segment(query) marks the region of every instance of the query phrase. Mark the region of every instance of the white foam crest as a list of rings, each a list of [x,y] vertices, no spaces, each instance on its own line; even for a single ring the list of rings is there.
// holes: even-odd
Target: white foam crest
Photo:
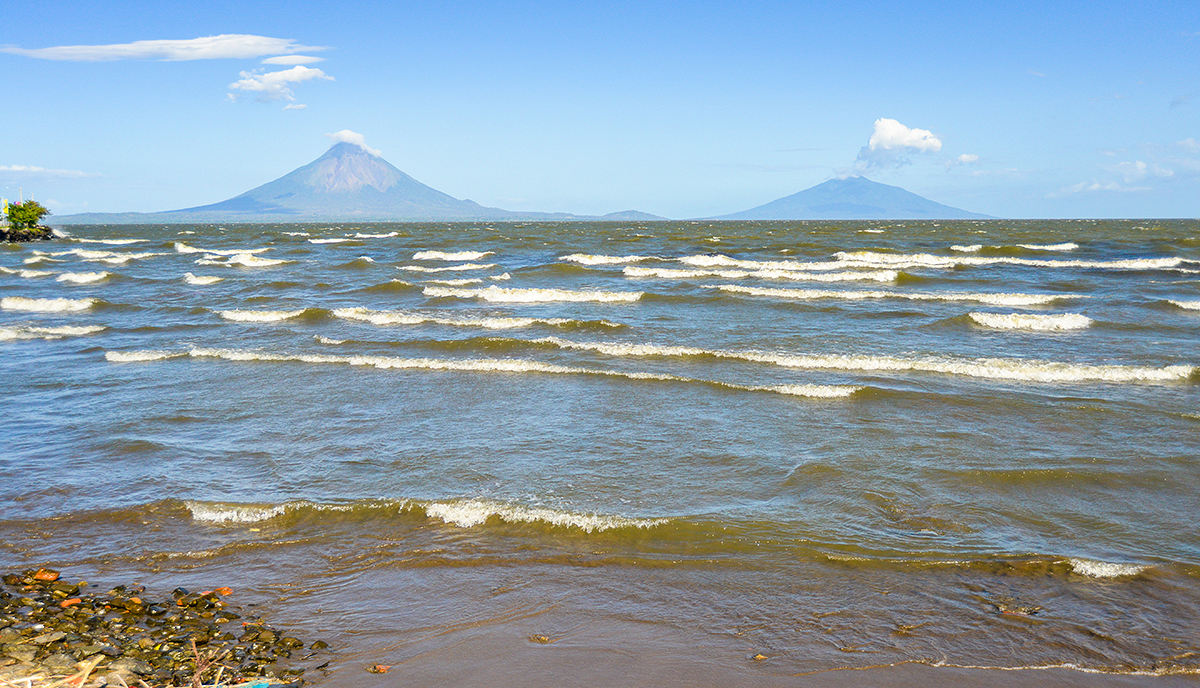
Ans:
[[[326,238],[322,239],[308,239],[308,243],[319,244],[332,244],[349,242],[355,240],[352,238]]]
[[[76,273],[64,273],[59,275],[55,280],[61,282],[68,282],[78,284],[86,284],[101,281],[109,277],[112,273],[104,271],[98,272]]]
[[[991,313],[973,312],[968,315],[977,324],[984,327],[1002,330],[1055,331],[1066,331],[1084,329],[1092,325],[1093,320],[1081,314],[1068,313],[1064,314],[1039,314]]]
[[[333,310],[333,315],[340,318],[369,322],[376,325],[412,325],[429,323],[449,326],[478,327],[489,329],[509,329],[522,328],[538,325],[562,326],[580,322],[566,318],[497,317],[459,318],[436,317],[393,311],[375,311],[360,307]],[[616,328],[618,324],[600,320],[603,325]]]
[[[192,502],[185,502],[185,506],[191,513],[193,520],[210,523],[255,523],[268,520],[287,512],[292,506],[288,504],[259,506],[244,504],[221,504]]]
[[[972,253],[980,251],[983,248],[981,244],[974,244],[970,245],[952,245],[950,250],[967,253]]]
[[[201,253],[209,255],[224,256],[234,256],[244,254],[256,254],[270,250],[270,247],[265,247],[253,249],[236,249],[226,250],[206,249],[193,247],[181,242],[175,242],[174,247],[177,252],[185,254]],[[307,237],[308,233],[297,233]]]
[[[206,285],[215,283],[223,280],[225,278],[213,276],[198,276],[190,272],[187,272],[184,277],[184,281],[189,284],[196,285]]]
[[[482,252],[474,251],[442,252],[442,251],[431,250],[414,253],[413,260],[467,261],[477,260],[490,255],[494,255],[493,251],[486,251]]]
[[[637,519],[610,515],[566,512],[540,507],[524,507],[503,502],[481,499],[470,499],[463,501],[426,503],[423,508],[429,517],[442,519],[445,523],[465,528],[481,525],[494,517],[510,523],[543,523],[558,527],[577,528],[589,533],[621,528],[650,528],[667,522],[667,519]]]
[[[438,268],[430,268],[422,266],[400,266],[399,269],[410,271],[428,273],[435,273],[451,271],[464,271],[488,269],[495,267],[495,264],[487,264],[467,263],[458,265]]]
[[[733,293],[741,293],[750,295],[803,300],[834,299],[856,300],[877,299],[899,299],[919,301],[974,302],[1000,306],[1011,306],[1016,307],[1045,305],[1063,298],[1082,298],[1073,296],[1026,294],[1020,293],[976,293],[958,292],[936,293],[904,292],[891,291],[790,289],[750,287],[735,285],[704,285],[708,288],[714,288]]]
[[[841,270],[847,267],[845,263],[840,261],[763,261],[735,259],[724,255],[697,255],[678,258],[679,262],[696,267],[709,268],[715,267],[734,268],[756,271],[763,270],[825,271],[830,270]]]
[[[1030,250],[1055,251],[1072,251],[1079,248],[1078,244],[1071,242],[1066,242],[1055,244],[1019,244],[1016,246]]]
[[[463,278],[465,279],[427,280],[427,284],[433,284],[445,286],[466,286],[474,284],[480,284],[485,281],[481,278]]]
[[[870,281],[891,282],[897,280],[898,272],[891,270],[824,272],[807,272],[795,270],[762,269],[758,270],[682,269],[660,268],[646,268],[634,266],[627,266],[622,271],[627,277],[636,278],[687,279],[706,277],[719,277],[727,279],[740,279],[751,278],[785,280],[827,282],[856,281]]]
[[[494,276],[490,276],[489,279],[496,281],[506,281],[511,279],[511,275],[506,272],[499,275]]]
[[[1168,302],[1179,308],[1187,310],[1200,310],[1200,300],[1190,300],[1186,301],[1180,300],[1171,300]]]
[[[359,256],[354,260],[359,260],[364,261],[370,263],[375,263],[375,261],[371,256],[362,255],[364,256]]]
[[[221,317],[228,320],[240,322],[276,322],[300,316],[304,313],[304,308],[299,310],[281,311],[255,310],[222,310],[217,312]]]
[[[91,239],[77,238],[73,240],[83,243],[94,243],[110,245],[128,245],[138,243],[142,243],[147,240],[137,239]]]
[[[106,359],[117,362],[152,361],[185,356],[200,358],[214,358],[233,361],[297,362],[316,364],[337,364],[372,367],[383,370],[392,369],[407,369],[496,373],[536,373],[566,375],[591,375],[634,380],[648,380],[700,384],[751,392],[767,392],[796,396],[823,398],[848,397],[863,387],[853,386],[789,385],[763,386],[750,386],[718,381],[689,378],[666,374],[616,371],[571,367],[517,359],[409,359],[379,356],[343,356],[316,354],[302,354],[290,355],[248,350],[195,348],[185,352],[144,351],[140,352],[107,352]]]
[[[1152,567],[1127,563],[1114,563],[1078,558],[1070,558],[1069,562],[1076,573],[1095,578],[1111,578],[1135,576]]]
[[[103,262],[107,264],[120,265],[132,260],[138,260],[158,256],[163,254],[153,252],[131,253],[73,248],[66,251],[56,252],[50,255],[59,256],[74,255],[85,261],[92,262]]]
[[[106,360],[110,362],[145,362],[163,360],[182,357],[188,354],[185,352],[179,352],[148,350],[142,350],[140,351],[129,351],[125,352],[115,351],[109,351],[105,353]]]
[[[628,256],[614,256],[583,254],[576,253],[560,257],[559,260],[564,261],[573,262],[585,265],[614,265],[638,262],[651,259],[649,257],[632,255]]]
[[[53,340],[73,336],[81,336],[106,330],[105,326],[94,325],[96,326],[74,326],[42,327],[24,326],[0,328],[0,341],[39,339]]]
[[[462,289],[439,287],[425,287],[423,292],[426,296],[439,297],[477,298],[492,302],[517,303],[555,302],[633,302],[643,297],[643,292],[624,292],[580,291],[540,288],[506,288],[495,286],[490,286],[479,289]]]
[[[33,312],[66,312],[87,310],[96,304],[100,300],[93,298],[74,299],[62,298],[37,298],[15,297],[4,297],[0,302],[0,309]]]
[[[357,233],[353,236],[356,238],[386,238],[395,237],[399,235],[399,231],[391,231],[393,232],[379,234],[365,233]]]
[[[291,236],[311,236],[309,232],[301,231],[287,231],[283,234]]]
[[[232,254],[226,260],[222,260],[217,256],[222,254],[207,256],[194,262],[198,265],[234,266],[251,267],[268,267],[294,262],[280,259],[271,259],[261,258],[250,252]]]
[[[24,278],[35,278],[47,276],[54,274],[53,272],[39,270],[21,269],[17,270],[1,266],[0,267],[0,273],[9,274],[15,274]]]
[[[316,339],[319,343],[327,345],[340,345],[346,342],[348,340],[340,339],[342,340],[329,338],[322,335],[316,335]]]
[[[1035,382],[1159,382],[1184,380],[1196,372],[1196,366],[1180,365],[1157,368],[1140,366],[1075,364],[1021,359],[960,359],[929,357],[906,358],[882,356],[848,355],[799,355],[754,351],[733,351],[647,344],[578,342],[549,337],[533,341],[552,344],[564,349],[589,350],[613,356],[693,356],[704,355],[802,369],[821,369],[866,372],[927,372],[990,379]]]
[[[892,254],[869,251],[843,252],[835,253],[835,258],[844,265],[868,267],[889,267],[900,269],[919,267],[951,268],[961,265],[971,266],[1010,265],[1056,268],[1083,268],[1139,270],[1176,268],[1183,262],[1183,258],[1149,258],[1102,261],[1035,259],[999,256],[991,257],[965,256],[944,256],[924,253],[912,254]]]

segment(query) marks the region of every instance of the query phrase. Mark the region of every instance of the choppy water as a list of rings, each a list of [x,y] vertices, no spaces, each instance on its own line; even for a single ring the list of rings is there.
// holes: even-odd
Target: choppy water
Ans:
[[[234,586],[248,599],[270,604],[275,619],[329,637],[341,654],[323,680],[331,685],[394,685],[360,670],[363,663],[393,663],[413,680],[527,686],[545,666],[568,666],[579,681],[621,675],[630,661],[657,685],[746,684],[842,669],[920,663],[948,673],[950,667],[1065,668],[1067,676],[1196,676],[1200,666],[1200,222],[984,222],[249,225],[245,226],[73,227],[62,241],[0,248],[0,564],[9,569],[51,563],[78,577]]]

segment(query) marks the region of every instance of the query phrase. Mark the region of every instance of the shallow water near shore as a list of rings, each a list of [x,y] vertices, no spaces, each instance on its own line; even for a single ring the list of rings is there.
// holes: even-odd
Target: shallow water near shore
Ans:
[[[1200,221],[908,221],[104,226],[74,227],[58,242],[0,247],[0,445],[0,565],[9,570],[50,564],[72,578],[204,589],[227,584],[278,623],[329,641],[338,654],[318,685],[614,685],[1193,685],[1200,672],[1200,490]],[[395,666],[382,676],[362,670],[375,663]]]

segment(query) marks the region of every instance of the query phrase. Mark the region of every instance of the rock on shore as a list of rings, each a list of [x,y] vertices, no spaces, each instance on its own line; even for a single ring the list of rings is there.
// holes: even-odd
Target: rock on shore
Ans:
[[[0,241],[15,242],[28,242],[42,240],[50,240],[54,238],[53,230],[49,227],[40,226],[36,226],[31,228],[22,228],[0,227]]]
[[[104,686],[192,686],[197,676],[203,686],[302,685],[305,668],[324,668],[329,659],[320,652],[329,646],[321,640],[308,644],[254,617],[244,618],[224,599],[233,593],[227,587],[198,593],[178,588],[167,598],[155,601],[140,587],[119,585],[103,593],[85,593],[88,583],[61,581],[58,572],[46,568],[5,575],[0,590],[0,684],[51,685],[97,688]],[[298,666],[280,666],[286,659]]]

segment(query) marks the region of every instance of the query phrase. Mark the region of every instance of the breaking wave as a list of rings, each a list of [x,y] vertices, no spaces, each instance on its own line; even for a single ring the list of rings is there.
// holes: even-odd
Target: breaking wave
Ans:
[[[466,263],[458,265],[436,268],[430,268],[422,266],[400,266],[399,269],[416,272],[430,273],[434,273],[452,271],[466,271],[488,269],[495,267],[495,264],[489,264]]]
[[[763,269],[755,270],[687,269],[651,268],[628,266],[622,270],[627,277],[636,278],[689,279],[708,277],[720,277],[726,279],[739,279],[752,278],[782,280],[828,282],[855,281],[867,281],[894,282],[899,275],[898,271],[890,270],[823,272],[810,272],[795,270]]]
[[[1091,365],[1020,359],[958,359],[946,357],[903,357],[836,354],[826,355],[802,355],[753,351],[732,351],[647,344],[577,342],[550,337],[533,341],[550,344],[564,349],[587,350],[618,357],[663,356],[679,357],[706,356],[747,361],[800,369],[820,369],[874,373],[885,372],[926,372],[989,379],[1029,382],[1063,383],[1082,382],[1161,382],[1186,380],[1196,372],[1197,366],[1175,365],[1160,368],[1122,365]]]
[[[297,317],[304,313],[305,309],[283,311],[249,310],[223,310],[217,312],[221,317],[228,320],[240,322],[276,322]]]
[[[187,272],[184,277],[185,282],[192,285],[206,285],[215,283],[223,280],[225,278],[213,276],[198,276],[190,272]]]
[[[629,256],[615,256],[580,254],[571,254],[558,258],[562,261],[574,262],[585,265],[611,265],[624,264],[643,261],[652,259],[650,257],[633,255]]]
[[[74,336],[81,336],[107,330],[105,326],[94,325],[96,326],[76,326],[42,327],[25,326],[9,327],[0,327],[0,341],[11,341],[16,340],[39,339],[51,340]]]
[[[88,310],[100,301],[95,298],[74,299],[62,298],[37,298],[15,297],[4,297],[0,302],[0,309],[33,312],[66,312]]]
[[[481,252],[473,251],[445,252],[432,250],[418,252],[413,255],[413,260],[467,261],[477,260],[490,255],[495,255],[490,251]]]
[[[376,356],[342,356],[318,354],[283,354],[259,351],[231,349],[194,348],[181,352],[152,351],[106,352],[106,360],[113,362],[147,362],[187,356],[195,358],[212,358],[232,361],[295,362],[315,364],[334,364],[373,367],[379,369],[422,370],[509,373],[531,373],[598,376],[643,381],[656,381],[698,384],[733,390],[755,392],[767,392],[791,396],[817,398],[843,398],[851,396],[864,388],[850,385],[743,385],[720,381],[698,379],[666,374],[617,371],[574,367],[517,359],[455,359],[407,358]]]
[[[219,256],[228,254],[211,254],[195,261],[197,265],[256,267],[270,267],[295,262],[286,260],[261,258],[249,251],[230,254],[223,261]]]
[[[175,242],[174,247],[177,252],[185,254],[200,253],[209,255],[228,256],[232,256],[244,254],[256,254],[270,250],[270,247],[264,247],[253,249],[241,249],[223,250],[196,248],[188,245],[182,242]],[[306,236],[309,234],[305,232],[300,234]]]
[[[111,276],[112,273],[105,271],[99,272],[75,273],[64,273],[59,275],[55,281],[79,284],[87,284],[101,281]]]
[[[1090,326],[1093,322],[1091,318],[1078,314],[1039,315],[1035,314],[1006,314],[973,312],[968,315],[977,325],[994,329],[1007,330],[1051,331],[1066,331],[1084,329]]]
[[[507,329],[531,327],[535,325],[564,326],[585,324],[584,321],[562,318],[500,317],[496,316],[472,318],[464,317],[438,317],[404,312],[372,310],[360,307],[334,309],[333,315],[340,318],[366,322],[377,325],[408,325],[431,324],[492,329]],[[606,321],[591,321],[586,324],[597,324],[618,329],[619,324]]]
[[[643,297],[643,292],[625,292],[581,291],[541,288],[507,288],[490,286],[482,289],[459,289],[439,287],[425,287],[423,293],[427,296],[437,297],[476,298],[491,302],[518,303],[553,302],[633,302]]]
[[[1152,567],[1127,563],[1114,563],[1085,559],[1073,558],[1068,561],[1076,573],[1095,578],[1114,578],[1135,576],[1142,573]]]
[[[856,265],[866,267],[891,267],[899,269],[916,267],[952,268],[958,266],[1018,265],[1023,266],[1057,268],[1088,268],[1130,270],[1143,270],[1176,268],[1184,262],[1182,258],[1146,258],[1103,261],[1069,260],[1054,260],[997,256],[944,256],[926,253],[904,254],[893,254],[870,251],[841,251],[834,254],[836,259],[844,265]]]
[[[1168,302],[1179,308],[1187,310],[1200,310],[1200,301],[1194,301],[1172,300]]]
[[[976,302],[991,305],[1021,307],[1045,305],[1061,299],[1082,298],[1070,295],[1047,295],[1012,293],[968,293],[964,292],[930,293],[883,291],[854,291],[764,288],[733,285],[705,285],[706,288],[713,288],[728,292],[771,297],[804,300],[831,299],[861,300],[866,299],[899,299],[919,301]]]

